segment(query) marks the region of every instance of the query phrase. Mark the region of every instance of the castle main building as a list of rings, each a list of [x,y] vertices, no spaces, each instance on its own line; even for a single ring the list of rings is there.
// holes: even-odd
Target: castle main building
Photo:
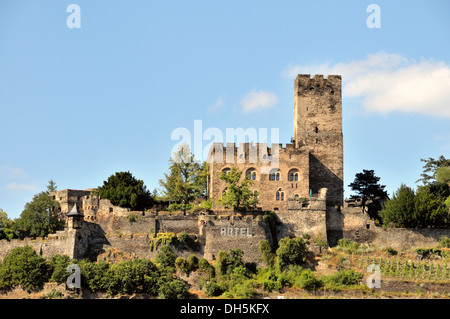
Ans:
[[[321,189],[327,188],[326,201],[327,206],[343,206],[343,149],[342,116],[341,75],[330,75],[326,78],[320,75],[299,74],[295,81],[294,99],[293,136],[291,142],[284,147],[280,144],[273,144],[269,147],[263,143],[254,144],[246,143],[238,145],[227,143],[225,147],[220,143],[214,144],[210,151],[208,159],[209,164],[208,197],[213,204],[214,209],[222,209],[214,204],[226,190],[226,183],[218,178],[221,171],[225,173],[234,166],[244,173],[242,178],[250,178],[253,182],[251,189],[257,194],[259,203],[258,208],[264,210],[284,211],[288,210],[288,202],[297,199],[317,197]]]

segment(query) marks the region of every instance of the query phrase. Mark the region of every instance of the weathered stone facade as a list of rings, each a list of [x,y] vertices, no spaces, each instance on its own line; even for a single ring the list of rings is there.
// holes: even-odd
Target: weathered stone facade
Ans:
[[[215,143],[211,148],[208,159],[209,166],[208,195],[215,209],[225,209],[217,206],[216,202],[226,190],[226,183],[219,179],[219,174],[235,167],[244,173],[241,178],[249,178],[253,181],[252,190],[258,192],[259,208],[263,210],[286,211],[288,199],[297,198],[307,198],[316,196],[321,188],[328,188],[327,205],[343,205],[343,145],[342,122],[341,77],[337,75],[331,75],[325,80],[322,75],[316,75],[312,78],[308,75],[298,75],[295,81],[294,112],[294,136],[291,143],[284,147],[280,144],[272,144],[269,149],[265,143],[251,144],[247,143],[237,146],[233,144],[228,144],[224,147],[219,143]]]

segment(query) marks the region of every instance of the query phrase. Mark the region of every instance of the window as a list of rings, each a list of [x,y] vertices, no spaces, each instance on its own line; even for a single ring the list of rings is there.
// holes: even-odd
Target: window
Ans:
[[[258,198],[258,194],[257,190],[254,190],[253,192],[255,200],[259,199]]]
[[[225,174],[229,173],[231,169],[229,168],[224,168],[222,171],[223,174]]]
[[[298,181],[299,175],[299,173],[297,169],[291,169],[288,174],[288,180],[291,181]]]
[[[282,200],[280,201],[284,201],[284,193],[281,188],[279,188],[276,193],[276,200],[278,201]]]
[[[246,171],[246,177],[251,180],[256,180],[256,170],[253,168],[251,168]]]
[[[280,181],[280,175],[281,175],[279,171],[272,171],[269,175],[269,180],[272,181]]]

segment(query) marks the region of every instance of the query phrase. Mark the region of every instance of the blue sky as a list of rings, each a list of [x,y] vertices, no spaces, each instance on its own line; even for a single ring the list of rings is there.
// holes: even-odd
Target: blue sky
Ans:
[[[348,185],[362,169],[374,169],[391,195],[402,183],[413,187],[421,172],[420,158],[450,156],[450,18],[450,2],[446,1],[217,1],[127,1],[45,0],[21,1],[3,0],[0,4],[0,205],[12,219],[19,216],[25,204],[37,193],[44,190],[49,179],[54,179],[59,188],[85,189],[98,186],[116,171],[130,171],[153,191],[168,166],[167,162],[177,141],[171,139],[172,132],[180,126],[193,132],[194,120],[201,120],[203,129],[217,128],[225,132],[227,128],[279,128],[280,143],[289,142],[293,132],[293,80],[296,73],[343,74],[344,185]],[[381,28],[369,28],[366,21],[370,14],[366,9],[372,2],[380,7]],[[65,9],[73,3],[80,7],[80,28],[68,28],[66,21],[71,13]],[[352,193],[346,188],[346,198]]]

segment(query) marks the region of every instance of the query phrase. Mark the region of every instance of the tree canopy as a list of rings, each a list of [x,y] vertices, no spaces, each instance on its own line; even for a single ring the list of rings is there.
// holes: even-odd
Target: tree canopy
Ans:
[[[177,152],[175,152],[169,160],[169,173],[164,174],[165,178],[160,180],[159,182],[162,187],[163,198],[172,202],[188,204],[196,198],[204,197],[206,193],[206,183],[208,172],[208,167],[206,162],[201,163],[195,160],[194,155],[191,153],[188,145],[182,145]]]
[[[422,177],[416,181],[416,183],[422,181],[424,186],[433,182],[433,181],[437,181],[438,175],[438,170],[443,167],[450,168],[450,159],[446,159],[442,154],[438,159],[435,159],[430,157],[427,159],[422,159],[420,160],[426,164],[423,167],[423,172],[420,176]],[[449,177],[448,170],[442,170],[440,174],[444,176]],[[448,183],[450,180],[445,181]]]
[[[242,172],[233,166],[231,170],[225,173],[223,172],[220,173],[219,178],[227,183],[227,186],[225,191],[220,198],[215,202],[219,205],[232,207],[234,211],[245,211],[252,210],[256,209],[256,205],[258,204],[258,200],[257,193],[256,194],[251,191],[249,187],[252,185],[252,180],[248,178],[244,178],[240,183]]]
[[[39,236],[43,237],[55,232],[64,228],[64,221],[60,220],[58,216],[60,206],[58,202],[52,200],[49,194],[50,190],[56,190],[56,186],[53,181],[50,181],[46,191],[36,194],[33,198],[31,202],[26,203],[25,207],[20,216],[17,220],[15,220],[13,228],[17,229],[21,234],[21,236],[30,236],[35,237]]]
[[[154,201],[152,194],[147,189],[142,180],[137,179],[129,172],[117,172],[109,177],[108,180],[103,182],[103,186],[99,187],[98,192],[101,199],[109,199],[113,205],[141,211],[151,207],[153,205]]]
[[[446,200],[450,194],[450,188],[445,184],[432,183],[434,184],[420,186],[416,191],[405,185],[403,183],[390,200],[386,202],[380,213],[383,225],[389,227],[427,228],[425,227],[441,228],[445,228],[450,221],[449,208],[446,204]]]
[[[379,197],[379,198],[383,199],[387,198],[387,192],[384,190],[386,186],[384,185],[379,184],[380,177],[375,176],[374,170],[366,170],[364,168],[362,173],[356,173],[354,181],[349,186],[352,190],[356,192],[357,196],[361,196],[364,204],[367,199]]]

